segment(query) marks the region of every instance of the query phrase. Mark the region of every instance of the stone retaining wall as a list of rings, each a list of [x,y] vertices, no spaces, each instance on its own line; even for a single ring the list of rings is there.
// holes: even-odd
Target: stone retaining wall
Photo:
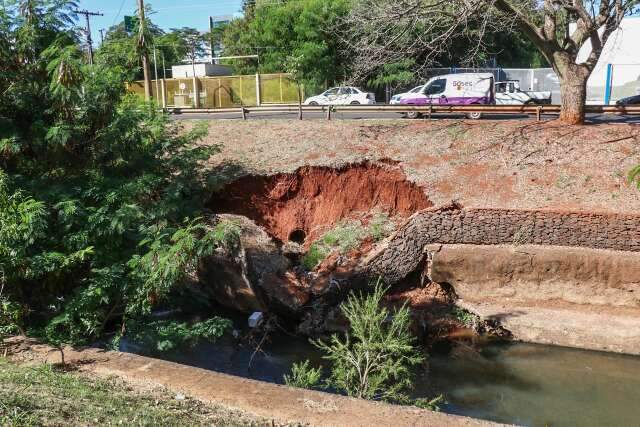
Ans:
[[[429,244],[461,244],[492,245],[503,244],[520,245],[527,244],[578,247],[621,251],[640,252],[640,215],[625,215],[575,212],[495,209],[464,209],[454,204],[443,208],[422,210],[413,215],[387,243],[364,260],[367,270],[374,274],[381,275],[392,282],[402,279],[417,268],[422,259],[425,246]]]
[[[441,209],[424,211],[418,214],[422,216],[421,222],[429,225],[424,231],[425,237],[430,243],[465,244],[528,244],[582,247],[640,252],[640,216],[573,212],[512,210],[500,209]]]

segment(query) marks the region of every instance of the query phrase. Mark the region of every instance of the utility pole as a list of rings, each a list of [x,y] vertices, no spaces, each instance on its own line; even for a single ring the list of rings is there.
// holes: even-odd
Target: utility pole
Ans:
[[[104,44],[104,35],[105,29],[100,29],[99,32],[100,32],[101,40],[101,45]]]
[[[145,19],[144,0],[137,0],[138,5],[139,25],[139,39],[138,41],[141,52],[144,80],[145,100],[148,101],[152,98],[151,76],[148,53],[146,49],[146,42],[144,38]]]
[[[80,15],[84,15],[86,22],[86,30],[85,28],[86,33],[87,43],[89,62],[90,65],[93,65],[93,52],[91,32],[90,25],[90,16],[103,16],[103,13],[94,12],[90,12],[87,10],[76,10],[78,9],[72,11]]]

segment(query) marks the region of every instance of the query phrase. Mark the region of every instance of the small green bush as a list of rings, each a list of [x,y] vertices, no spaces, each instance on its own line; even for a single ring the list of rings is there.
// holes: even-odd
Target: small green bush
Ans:
[[[342,306],[342,312],[349,321],[350,329],[344,339],[334,334],[328,342],[318,341],[312,342],[325,353],[323,357],[331,363],[331,373],[326,385],[351,396],[374,400],[380,400],[403,403],[409,400],[407,393],[412,387],[412,369],[423,362],[424,358],[415,346],[414,338],[410,332],[410,312],[406,305],[393,313],[381,305],[386,289],[378,283],[370,295],[352,294]]]
[[[376,213],[372,218],[369,223],[369,233],[373,239],[373,240],[377,242],[382,240],[388,236],[394,231],[395,227],[394,223],[390,219],[388,215],[384,213]]]
[[[358,247],[365,238],[372,237],[376,242],[387,236],[393,229],[393,225],[385,214],[376,214],[370,222],[369,227],[365,227],[361,221],[355,220],[344,221],[337,224],[335,227],[324,234],[318,240],[312,244],[302,260],[303,266],[309,270],[316,268],[332,251],[336,250],[343,254]]]
[[[320,383],[322,372],[322,368],[313,368],[308,360],[301,363],[294,363],[292,367],[291,375],[284,375],[285,384],[292,387],[311,389],[317,387]]]

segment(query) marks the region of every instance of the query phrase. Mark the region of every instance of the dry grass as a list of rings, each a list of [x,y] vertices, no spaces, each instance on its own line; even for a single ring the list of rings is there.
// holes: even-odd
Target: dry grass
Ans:
[[[441,120],[431,121],[388,120],[384,121],[301,121],[274,120],[238,122],[211,121],[207,144],[223,144],[222,152],[211,158],[210,164],[223,176],[232,177],[247,174],[267,174],[292,171],[303,165],[339,166],[365,160],[389,160],[399,163],[409,178],[424,187],[430,199],[442,205],[454,199],[469,207],[590,210],[637,213],[640,209],[640,193],[627,182],[627,173],[635,165],[640,164],[640,128],[632,125],[609,124],[582,126],[564,126],[554,122]]]

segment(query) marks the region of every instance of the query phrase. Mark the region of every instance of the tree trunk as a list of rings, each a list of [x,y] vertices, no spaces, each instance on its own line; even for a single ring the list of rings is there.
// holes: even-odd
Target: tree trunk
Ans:
[[[583,124],[585,119],[586,87],[588,78],[590,73],[585,67],[578,65],[571,64],[566,67],[560,75],[561,83],[561,111],[559,120],[564,123],[572,125]]]

